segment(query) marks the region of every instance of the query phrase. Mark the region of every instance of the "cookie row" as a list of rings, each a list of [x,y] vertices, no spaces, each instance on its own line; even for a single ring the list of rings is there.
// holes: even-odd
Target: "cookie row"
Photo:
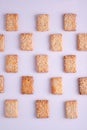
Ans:
[[[34,50],[33,39],[33,34],[31,33],[23,33],[21,34],[20,35],[20,49],[24,51],[33,51]],[[51,34],[50,37],[50,50],[53,51],[62,51],[63,49],[63,41],[62,34]],[[81,33],[83,34],[78,34],[77,37],[77,49],[80,51],[87,51],[87,34]],[[1,52],[5,50],[5,35],[4,34],[0,34],[0,50]]]
[[[24,94],[33,94],[34,92],[34,80],[33,76],[22,76],[22,80],[21,93]],[[51,93],[54,94],[62,95],[63,93],[63,88],[62,77],[55,77],[51,78]],[[79,93],[82,95],[87,95],[87,77],[82,77],[78,79]],[[1,74],[0,77],[0,93],[3,93],[5,91],[4,84],[4,78]]]
[[[35,107],[36,105],[36,117],[39,118],[46,118],[50,117],[50,108],[49,101],[47,100],[36,100]],[[18,100],[16,99],[12,100],[5,100],[5,117],[10,118],[17,118],[18,116]],[[65,102],[65,106],[66,118],[75,119],[73,118],[78,118],[78,102],[75,100],[69,100],[71,101],[67,101]]]
[[[36,27],[37,31],[43,32],[48,31],[49,31],[50,16],[47,14],[39,14],[41,15],[37,15],[36,22]],[[76,22],[76,16],[78,15],[71,13],[67,13],[69,14],[64,14],[64,30],[67,31],[76,31],[76,25],[77,27]],[[6,31],[17,31],[18,29],[18,21],[19,19],[18,14],[6,14]]]
[[[49,70],[49,60],[48,55],[36,55],[35,59],[36,63],[36,71],[39,73],[47,73]],[[64,71],[67,73],[75,73],[77,71],[76,62],[76,55],[68,55],[64,56]],[[6,72],[11,73],[17,73],[18,71],[18,55],[7,55],[6,58],[6,65],[5,69],[6,67]]]

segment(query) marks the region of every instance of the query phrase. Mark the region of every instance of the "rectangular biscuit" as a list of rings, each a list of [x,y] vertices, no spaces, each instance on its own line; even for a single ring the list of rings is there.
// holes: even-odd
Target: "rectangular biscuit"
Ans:
[[[62,51],[63,47],[62,46],[62,34],[54,34],[50,35],[50,47],[52,51]]]
[[[11,72],[15,73],[18,72],[18,56],[16,55],[7,55],[6,58],[6,72]]]
[[[44,32],[44,31],[48,31],[49,29],[49,15],[47,14],[41,14],[37,16],[37,31]]]
[[[76,55],[67,55],[65,56],[64,57],[64,71],[67,73],[75,73],[76,71]]]
[[[18,116],[18,101],[16,100],[5,100],[5,117],[10,118],[17,118]]]
[[[52,94],[61,94],[59,95],[63,94],[63,89],[62,82],[62,78],[60,77],[54,77],[56,78],[51,78],[51,82]]]
[[[69,14],[64,14],[64,30],[67,31],[76,31],[76,25],[77,27],[76,22],[76,17],[77,15],[76,14],[68,13]]]
[[[5,36],[2,34],[0,34],[0,51],[4,51],[5,47]]]
[[[77,39],[77,49],[80,51],[87,51],[87,34],[78,34]]]
[[[36,100],[36,117],[39,118],[48,118],[49,116],[49,101],[47,100]]]
[[[66,117],[66,118],[75,119],[73,118],[78,118],[78,102],[75,100],[71,100],[73,101],[66,101],[65,103]]]
[[[48,56],[46,55],[37,55],[36,58],[36,64],[37,72],[42,73],[48,72]]]
[[[27,33],[22,33],[20,36],[21,46],[21,50],[28,51],[32,51],[33,49],[33,42],[32,44],[33,41],[32,40],[33,34]]]
[[[6,31],[17,31],[18,29],[18,14],[6,14]]]
[[[79,89],[80,94],[83,95],[87,95],[87,77],[82,77],[78,79]]]
[[[33,87],[34,81],[32,76],[22,76],[22,94],[33,94]]]
[[[1,74],[0,76],[0,93],[3,93],[4,91],[4,78]]]

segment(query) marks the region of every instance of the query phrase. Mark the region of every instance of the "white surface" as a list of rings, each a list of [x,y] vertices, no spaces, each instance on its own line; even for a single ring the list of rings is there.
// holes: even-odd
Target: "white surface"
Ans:
[[[87,97],[79,95],[78,90],[77,78],[83,76],[87,76],[87,52],[78,52],[76,49],[76,34],[80,32],[87,33],[87,0],[30,0],[0,0],[0,33],[4,33],[6,37],[5,49],[5,53],[0,53],[0,74],[3,74],[5,77],[5,93],[0,95],[0,130],[25,130],[23,129],[30,130],[57,130],[87,130]],[[37,119],[35,116],[35,99],[48,99],[50,103],[50,119]],[[9,119],[4,117],[4,99],[19,99],[19,117],[16,119]],[[19,39],[19,34],[23,32],[30,32],[34,33],[34,52],[28,52],[20,51],[19,46],[20,46]],[[49,54],[49,74],[40,74],[36,73],[35,68],[35,59],[34,59],[36,54]],[[8,54],[19,54],[19,74],[9,74],[5,72],[5,56]],[[63,72],[63,56],[67,54],[77,54],[77,68],[78,70],[76,74],[67,74]],[[78,100],[79,106],[79,118],[72,120],[65,118],[64,103],[67,100],[72,100],[74,99]],[[64,51],[62,52],[54,53],[49,50],[49,33],[63,33],[63,43]],[[63,32],[63,13],[75,13],[78,15],[77,20],[78,26],[76,32]],[[19,32],[6,32],[4,27],[5,23],[5,13],[19,13]],[[50,31],[45,33],[40,33],[36,31],[35,19],[37,14],[42,14],[47,12],[50,16]],[[34,87],[35,88],[34,95],[22,95],[20,90],[21,90],[21,75],[33,75],[35,80]],[[64,94],[61,96],[55,96],[50,93],[50,78],[55,76],[63,76],[63,82]]]

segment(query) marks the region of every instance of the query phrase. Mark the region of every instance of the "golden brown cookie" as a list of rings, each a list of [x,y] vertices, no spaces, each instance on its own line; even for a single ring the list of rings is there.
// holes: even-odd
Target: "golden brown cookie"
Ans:
[[[10,118],[17,118],[18,116],[18,101],[16,100],[5,100],[5,117]]]
[[[63,48],[62,43],[62,34],[51,34],[50,37],[50,49],[53,51],[62,51]]]
[[[3,93],[4,91],[4,78],[1,74],[0,76],[0,93]]]
[[[75,73],[76,71],[76,55],[67,55],[65,56],[64,57],[64,71],[67,73]]]
[[[78,118],[78,104],[76,100],[71,100],[73,101],[66,101],[65,105],[66,113],[66,118],[75,119],[73,118]]]
[[[18,56],[16,55],[7,55],[6,58],[6,72],[11,72],[15,73],[18,72]]]
[[[77,27],[76,22],[76,17],[77,15],[76,14],[72,14],[72,12],[70,15],[70,13],[68,14],[64,14],[64,30],[67,31],[76,31],[76,25]]]
[[[34,90],[33,91],[34,87],[33,89],[34,81],[32,76],[23,76],[22,79],[22,94],[33,94],[33,92]]]
[[[79,91],[81,95],[87,95],[87,77],[82,77],[78,79],[79,85]]]
[[[0,34],[0,50],[1,52],[4,51],[5,47],[5,36],[2,34]]]
[[[49,29],[49,15],[47,14],[41,14],[37,16],[37,31],[44,32],[44,31],[48,31]]]
[[[49,116],[49,104],[48,100],[36,100],[36,114],[37,118],[48,118]]]
[[[51,78],[51,84],[52,90],[52,94],[61,94],[59,95],[63,94],[63,90],[62,79],[61,77],[54,77],[56,78]]]
[[[23,33],[20,35],[21,45],[21,50],[28,51],[32,51],[33,49],[33,42],[32,44],[33,41],[32,40],[33,34],[27,33]]]
[[[87,34],[78,34],[77,39],[77,49],[80,51],[87,51]]]
[[[46,55],[37,55],[36,58],[36,64],[37,72],[42,73],[48,72],[48,56]]]
[[[18,14],[6,14],[6,31],[17,31],[18,29]]]

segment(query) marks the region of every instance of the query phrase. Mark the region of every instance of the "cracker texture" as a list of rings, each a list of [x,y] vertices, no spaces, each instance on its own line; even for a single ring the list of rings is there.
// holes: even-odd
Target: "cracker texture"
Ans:
[[[33,49],[33,39],[32,41],[33,37],[33,34],[27,33],[23,33],[20,35],[21,43],[21,50],[28,51],[32,51]]]
[[[78,34],[77,39],[77,49],[80,51],[87,51],[87,34]]]
[[[50,45],[51,43],[50,47],[52,51],[62,51],[63,50],[62,41],[62,34],[54,34],[50,35]]]
[[[37,16],[37,31],[44,32],[49,30],[49,15],[47,14],[41,14]]]
[[[4,76],[0,75],[0,93],[3,93],[4,91]]]
[[[18,56],[16,55],[7,55],[6,58],[6,72],[11,72],[15,73],[18,72]]]
[[[75,73],[77,71],[76,68],[76,55],[68,55],[64,56],[64,71],[67,73]]]
[[[82,77],[78,79],[79,87],[79,91],[81,95],[87,95],[87,77]]]
[[[1,52],[4,51],[5,47],[5,36],[2,34],[0,34],[0,50]]]
[[[16,100],[5,100],[5,117],[10,118],[17,118],[18,116],[18,101]]]
[[[34,81],[32,76],[22,76],[22,94],[33,94],[33,87]]]
[[[76,22],[76,16],[78,15],[74,14],[71,13],[71,15],[69,12],[68,14],[64,14],[64,30],[67,31],[76,31],[76,25],[77,27]]]
[[[18,29],[18,14],[6,14],[6,31],[17,31]]]
[[[46,55],[37,55],[36,58],[36,64],[37,72],[42,73],[48,72],[48,56]]]
[[[37,118],[48,118],[49,116],[49,104],[48,100],[36,100],[36,114]]]
[[[66,118],[75,119],[73,118],[78,118],[78,104],[76,100],[71,100],[73,101],[66,101],[65,105],[66,111]]]
[[[59,95],[63,94],[63,89],[62,82],[62,78],[60,77],[54,77],[56,78],[51,78],[51,84],[52,90],[52,94],[61,94]]]

